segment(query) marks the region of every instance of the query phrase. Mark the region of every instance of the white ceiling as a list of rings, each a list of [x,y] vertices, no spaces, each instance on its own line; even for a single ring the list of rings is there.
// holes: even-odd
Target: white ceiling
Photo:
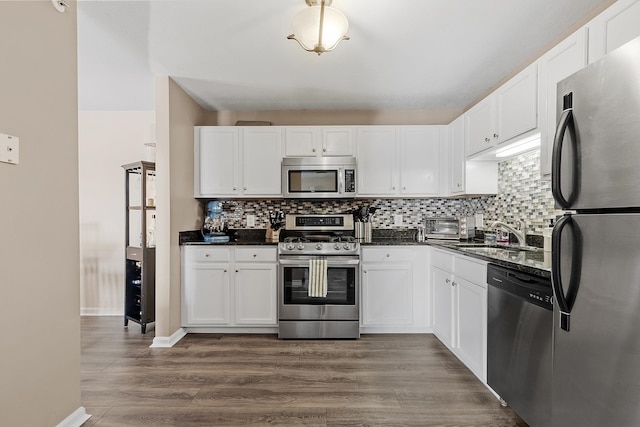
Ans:
[[[350,41],[342,41],[335,51],[318,56],[302,50],[297,43],[285,38],[291,31],[291,18],[306,6],[304,0],[148,0],[144,1],[80,0],[78,4],[78,24],[79,102],[81,110],[154,110],[154,75],[169,75],[207,110],[315,110],[338,109],[463,109],[475,101],[498,82],[518,69],[603,2],[599,0],[334,0],[332,5],[348,16]]]

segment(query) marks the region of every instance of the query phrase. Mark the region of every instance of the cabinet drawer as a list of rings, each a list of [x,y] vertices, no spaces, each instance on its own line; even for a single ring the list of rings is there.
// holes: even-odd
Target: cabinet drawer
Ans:
[[[437,267],[445,271],[449,272],[453,272],[454,255],[449,253],[440,251],[438,250],[434,250],[432,256],[432,266]]]
[[[191,247],[193,248],[186,248],[186,258],[188,262],[230,262],[230,249],[226,248]]]
[[[362,253],[362,263],[371,262],[413,262],[413,250],[410,248],[382,247],[384,248],[363,248]]]
[[[253,247],[249,248],[235,248],[235,261],[240,262],[276,262],[276,249],[270,247],[260,248]]]
[[[476,284],[486,287],[486,263],[484,262],[473,260],[467,257],[456,256],[455,271],[456,276],[464,278]]]

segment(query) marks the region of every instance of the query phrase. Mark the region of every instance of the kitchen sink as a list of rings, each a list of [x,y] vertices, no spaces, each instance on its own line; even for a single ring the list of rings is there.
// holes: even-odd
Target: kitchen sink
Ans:
[[[463,250],[467,249],[472,250],[478,252],[490,252],[498,250],[515,251],[537,252],[542,250],[542,248],[535,247],[529,246],[507,245],[501,245],[489,243],[479,243],[460,242],[452,245]]]

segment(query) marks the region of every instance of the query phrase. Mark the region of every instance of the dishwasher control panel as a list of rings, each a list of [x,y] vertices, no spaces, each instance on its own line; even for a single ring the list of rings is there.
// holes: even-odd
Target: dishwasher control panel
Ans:
[[[549,310],[553,310],[553,292],[550,279],[545,278],[514,270],[492,264],[489,264],[487,270],[487,281],[488,285],[493,286],[501,290],[528,302]]]

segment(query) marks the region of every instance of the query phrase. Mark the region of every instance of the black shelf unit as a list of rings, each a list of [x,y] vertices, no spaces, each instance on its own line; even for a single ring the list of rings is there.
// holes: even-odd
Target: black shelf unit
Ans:
[[[121,166],[125,169],[125,198],[126,202],[125,217],[125,243],[126,247],[125,266],[125,283],[124,324],[126,328],[130,320],[141,325],[141,333],[146,334],[147,324],[155,322],[155,210],[155,163],[142,161]]]

